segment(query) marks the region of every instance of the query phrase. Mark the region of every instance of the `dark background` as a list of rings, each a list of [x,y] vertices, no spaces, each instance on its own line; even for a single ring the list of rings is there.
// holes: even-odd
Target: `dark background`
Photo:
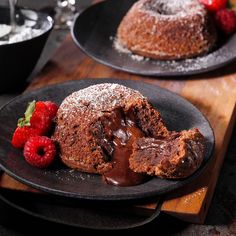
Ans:
[[[224,162],[210,209],[206,221],[204,225],[199,225],[189,224],[163,214],[152,222],[144,226],[130,230],[126,230],[126,232],[139,233],[147,233],[152,232],[156,235],[225,235],[236,235],[236,166],[236,128],[233,133],[226,157]],[[78,235],[81,233],[95,234],[99,231],[94,231],[76,228],[47,222],[28,215],[7,205],[4,202],[0,201],[0,236],[41,235],[47,235],[51,233],[55,234]],[[64,38],[69,31],[67,30],[53,30],[51,34],[41,57],[34,71],[28,80],[32,80],[37,73],[50,58],[53,54],[57,47],[59,47]],[[52,14],[55,1],[53,0],[18,0],[19,5],[42,10]],[[24,88],[22,88],[17,91],[5,94],[0,94],[0,105],[1,105],[22,92]],[[82,6],[83,7],[91,2],[90,0],[78,0],[78,7]],[[7,5],[7,0],[0,0],[0,5]],[[113,234],[116,232],[103,231],[103,234]],[[124,232],[117,231],[119,234]]]

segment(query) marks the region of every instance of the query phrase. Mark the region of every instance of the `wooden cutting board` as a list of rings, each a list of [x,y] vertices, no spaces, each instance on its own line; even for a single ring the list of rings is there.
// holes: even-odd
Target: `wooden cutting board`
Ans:
[[[113,78],[139,80],[166,88],[184,97],[196,106],[209,120],[215,132],[216,143],[214,157],[207,171],[195,181],[187,186],[166,196],[164,202],[161,207],[161,210],[167,213],[186,221],[197,223],[203,223],[207,213],[214,191],[227,148],[233,127],[235,122],[236,112],[235,106],[236,102],[236,63],[233,63],[229,66],[213,72],[201,75],[172,79],[145,77],[140,76],[118,71],[105,66],[98,63],[83,54],[77,47],[69,35],[63,44],[41,72],[28,88],[30,90],[70,80],[77,80],[85,78]],[[5,174],[0,178],[0,187],[28,191],[37,191],[20,183]],[[157,205],[157,199],[153,202],[138,206],[136,206],[140,209],[153,211]]]

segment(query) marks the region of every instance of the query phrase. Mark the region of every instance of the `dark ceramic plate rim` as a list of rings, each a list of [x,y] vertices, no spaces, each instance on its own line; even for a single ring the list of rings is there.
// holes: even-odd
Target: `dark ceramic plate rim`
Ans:
[[[215,145],[215,141],[214,132],[208,120],[195,106],[179,95],[172,92],[168,90],[155,85],[151,85],[150,83],[146,83],[138,81],[125,80],[115,79],[105,79],[88,79],[80,80],[76,81],[74,80],[45,87],[24,93],[16,97],[4,105],[0,108],[0,112],[10,104],[28,95],[31,96],[38,94],[38,93],[48,91],[53,88],[57,87],[73,85],[75,83],[94,83],[92,84],[108,82],[117,83],[126,85],[126,83],[137,83],[158,88],[171,96],[175,96],[179,100],[185,103],[194,110],[200,114],[205,121],[211,133],[211,149],[209,150],[209,154],[204,164],[193,174],[189,177],[185,179],[179,181],[174,185],[170,187],[165,187],[161,190],[150,190],[146,192],[136,193],[123,193],[119,194],[97,195],[91,195],[65,191],[45,186],[35,183],[16,174],[1,163],[0,159],[0,168],[10,176],[23,183],[34,188],[50,193],[63,196],[81,199],[92,200],[104,200],[113,201],[128,200],[137,199],[148,198],[163,194],[177,189],[189,183],[198,177],[207,167],[209,163],[212,158]],[[149,181],[143,184],[143,185],[147,184]],[[128,187],[120,187],[121,189]]]
[[[1,200],[10,206],[24,213],[29,215],[46,221],[64,225],[83,228],[85,229],[102,230],[121,230],[130,229],[142,226],[149,223],[155,219],[160,215],[161,209],[160,210],[161,207],[160,200],[158,206],[153,213],[153,214],[144,219],[134,223],[130,223],[129,225],[121,225],[114,227],[110,226],[98,226],[93,222],[88,222],[87,224],[77,223],[73,223],[68,221],[66,215],[64,215],[65,219],[64,221],[61,216],[61,214],[58,218],[46,215],[45,213],[38,213],[31,209],[31,205],[27,206],[28,207],[22,206],[22,204],[18,202],[18,198],[15,198],[13,202],[13,200],[9,200],[8,195],[9,194],[14,194],[14,192],[5,194],[0,193],[0,200]],[[56,206],[52,205],[52,208],[54,211]],[[114,222],[114,225],[116,225],[116,222]],[[113,214],[113,212],[110,213]],[[34,203],[35,205],[35,200]]]
[[[144,71],[136,69],[131,69],[126,67],[126,65],[121,66],[117,65],[111,61],[104,60],[102,57],[98,56],[95,52],[87,50],[83,46],[77,38],[75,33],[75,29],[81,15],[88,10],[90,10],[93,8],[106,4],[106,2],[111,1],[115,1],[113,0],[107,0],[109,1],[104,1],[96,3],[89,7],[76,14],[71,28],[71,33],[73,40],[78,47],[86,54],[93,59],[98,62],[114,69],[135,74],[147,76],[152,76],[171,77],[175,77],[193,75],[201,74],[215,70],[225,66],[229,64],[236,59],[236,55],[228,56],[227,57],[224,61],[220,63],[216,63],[208,67],[203,67],[198,69],[194,69],[187,71],[171,71],[165,72],[157,70],[158,71],[153,72],[147,71],[149,70]],[[234,34],[231,40],[235,41],[235,46],[236,44],[236,34]],[[220,48],[215,51],[215,52],[222,48],[227,48],[228,42]],[[195,61],[195,58],[191,59]],[[114,51],[116,53],[117,53],[115,49]],[[184,59],[183,62],[185,61]]]

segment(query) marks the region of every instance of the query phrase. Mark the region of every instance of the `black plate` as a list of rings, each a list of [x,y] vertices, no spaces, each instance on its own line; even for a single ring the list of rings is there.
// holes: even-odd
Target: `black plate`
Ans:
[[[56,85],[30,92],[19,96],[0,109],[0,167],[10,175],[22,182],[31,186],[51,193],[83,199],[106,200],[120,200],[135,199],[149,197],[168,192],[184,185],[196,178],[203,170],[210,158],[214,145],[214,137],[213,132],[207,120],[200,112],[200,111],[187,101],[179,96],[162,88],[144,83],[126,80],[102,79],[85,79],[87,80],[73,81]],[[148,97],[149,101],[159,110],[169,129],[178,131],[195,127],[198,127],[206,138],[207,142],[206,154],[201,168],[190,177],[184,180],[177,181],[154,178],[147,182],[137,186],[127,187],[119,187],[108,185],[102,182],[101,177],[98,175],[83,173],[76,171],[70,169],[61,164],[57,163],[50,168],[43,170],[34,168],[27,164],[22,156],[22,151],[15,149],[11,146],[11,137],[15,128],[17,120],[23,113],[28,102],[34,100],[51,100],[60,104],[63,99],[72,92],[86,87],[90,85],[104,82],[116,82],[140,91],[144,96]]]
[[[122,18],[135,1],[135,0],[109,0],[93,5],[80,14],[76,16],[73,26],[71,30],[72,36],[76,44],[88,55],[99,62],[111,67],[124,71],[142,75],[159,76],[173,76],[197,74],[213,70],[223,66],[235,59],[236,55],[236,33],[219,48],[207,55],[198,58],[175,61],[171,61],[145,60],[141,61],[133,60],[131,56],[127,54],[118,52],[113,46],[113,38],[115,37],[117,28]]]
[[[122,202],[122,204],[117,202],[103,202],[103,203],[95,201],[91,202],[82,201],[77,199],[70,199],[63,197],[34,193],[29,193],[11,190],[0,190],[0,199],[9,205],[29,215],[48,221],[71,226],[89,229],[109,230],[128,229],[147,224],[159,216],[161,203],[158,205],[156,209],[152,212],[144,214],[138,214],[133,211],[129,202]]]

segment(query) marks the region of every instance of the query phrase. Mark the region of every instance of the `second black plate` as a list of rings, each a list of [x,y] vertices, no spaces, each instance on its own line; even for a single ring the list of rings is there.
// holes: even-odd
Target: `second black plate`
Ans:
[[[177,61],[144,60],[135,60],[136,57],[126,53],[119,53],[113,46],[113,41],[119,24],[125,14],[136,0],[106,0],[108,1],[101,2],[90,7],[80,14],[76,16],[71,32],[75,43],[88,55],[99,62],[108,66],[124,71],[142,75],[157,76],[171,76],[190,75],[202,73],[219,68],[229,63],[236,58],[236,33],[221,46],[209,54],[196,58]]]
[[[122,200],[146,198],[165,193],[178,188],[188,183],[197,177],[203,170],[210,158],[214,145],[214,137],[213,132],[208,122],[198,109],[191,104],[186,100],[175,94],[159,87],[144,83],[126,80],[104,79],[85,79],[87,80],[74,81],[56,85],[23,94],[1,108],[0,113],[0,167],[8,174],[22,182],[36,188],[55,194],[83,199],[104,200]],[[22,150],[18,150],[12,147],[11,142],[11,138],[16,125],[17,119],[22,116],[28,103],[33,100],[51,100],[60,104],[65,97],[71,93],[91,85],[104,82],[119,83],[131,88],[138,90],[159,110],[169,129],[178,131],[195,127],[199,128],[206,139],[206,151],[205,158],[200,168],[191,176],[183,180],[167,180],[154,177],[149,181],[139,185],[130,187],[118,187],[105,184],[99,175],[83,173],[68,168],[58,162],[51,167],[44,170],[35,168],[26,163],[22,155]]]

